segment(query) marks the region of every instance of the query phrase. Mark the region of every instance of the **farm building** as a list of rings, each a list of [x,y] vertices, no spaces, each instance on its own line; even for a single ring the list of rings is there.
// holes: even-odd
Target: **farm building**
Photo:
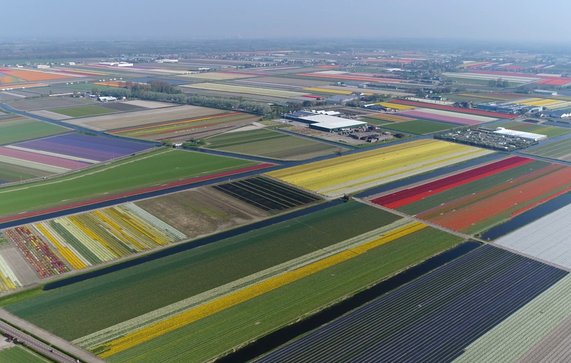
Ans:
[[[337,111],[333,111],[319,110],[317,111],[313,110],[310,112],[317,114],[327,115],[332,116],[337,116],[341,115],[341,113]]]
[[[103,102],[111,102],[119,100],[115,97],[111,96],[99,96],[97,97],[98,101]]]
[[[353,128],[359,127],[366,126],[367,122],[357,121],[353,120],[334,116],[324,115],[315,115],[311,116],[303,117],[308,122],[310,128],[322,131],[332,132],[337,131],[342,129]]]
[[[322,114],[317,114],[305,111],[297,112],[285,115],[285,118],[308,124],[310,128],[322,131],[332,132],[342,130],[340,129],[356,128],[366,126],[367,122],[358,121],[350,119],[334,116]]]
[[[519,137],[536,141],[547,139],[547,136],[542,134],[533,133],[514,130],[501,127],[499,127],[493,132],[502,135],[506,135]]]

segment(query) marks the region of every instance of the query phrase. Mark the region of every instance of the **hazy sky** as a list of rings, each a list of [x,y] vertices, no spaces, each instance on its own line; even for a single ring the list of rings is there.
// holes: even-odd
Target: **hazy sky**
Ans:
[[[50,0],[1,0],[0,38],[5,40],[29,38],[110,39],[190,39],[277,38],[443,38],[512,41],[571,43],[571,0],[357,0],[201,0]]]

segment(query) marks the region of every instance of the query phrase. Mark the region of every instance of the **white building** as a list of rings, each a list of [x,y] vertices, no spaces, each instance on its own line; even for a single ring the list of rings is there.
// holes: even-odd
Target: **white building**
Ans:
[[[159,59],[154,62],[158,63],[177,63],[180,61],[177,59]]]
[[[109,96],[99,96],[98,99],[98,101],[103,102],[111,102],[119,100],[115,97]]]
[[[515,136],[536,141],[540,141],[548,138],[546,137],[548,136],[541,134],[533,133],[514,130],[501,127],[498,127],[494,132],[494,133],[511,136]]]
[[[353,128],[366,126],[368,124],[366,122],[358,121],[330,115],[317,114],[312,116],[303,116],[298,118],[308,123],[310,128],[319,130],[329,132],[337,131],[343,129]]]

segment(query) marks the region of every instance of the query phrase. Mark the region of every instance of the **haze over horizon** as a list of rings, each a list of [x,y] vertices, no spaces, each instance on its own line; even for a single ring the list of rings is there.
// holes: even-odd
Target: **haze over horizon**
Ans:
[[[105,0],[90,3],[68,0],[49,2],[37,0],[22,0],[1,5],[5,15],[0,25],[0,40],[38,39],[43,40],[59,39],[72,40],[152,40],[259,39],[376,38],[409,38],[454,39],[540,43],[571,43],[567,16],[571,13],[571,2],[563,0],[549,0],[538,6],[537,1],[523,0],[509,0],[503,1],[483,0],[471,2],[448,0],[425,1],[411,0],[405,2],[364,0],[354,4],[348,1],[332,0],[303,1],[245,0],[237,2],[214,0],[203,2],[176,0],[124,2]]]

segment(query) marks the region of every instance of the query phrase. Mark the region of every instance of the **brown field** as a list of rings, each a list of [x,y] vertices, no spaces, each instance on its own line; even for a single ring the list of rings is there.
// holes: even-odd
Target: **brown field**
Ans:
[[[216,114],[221,112],[220,110],[209,108],[194,106],[179,106],[175,107],[162,108],[140,111],[125,113],[82,118],[72,121],[71,123],[100,131],[104,130],[122,128],[163,122],[172,120],[207,116]]]
[[[258,209],[249,204],[230,197],[209,187],[205,187],[182,192],[136,202],[136,204],[174,227],[192,238],[213,233],[255,221],[268,216],[267,212]]]
[[[148,109],[152,109],[168,107],[174,106],[174,104],[167,103],[163,102],[152,101],[140,100],[132,100],[128,101],[121,102],[123,103],[121,104],[127,104],[135,106],[142,107]]]

